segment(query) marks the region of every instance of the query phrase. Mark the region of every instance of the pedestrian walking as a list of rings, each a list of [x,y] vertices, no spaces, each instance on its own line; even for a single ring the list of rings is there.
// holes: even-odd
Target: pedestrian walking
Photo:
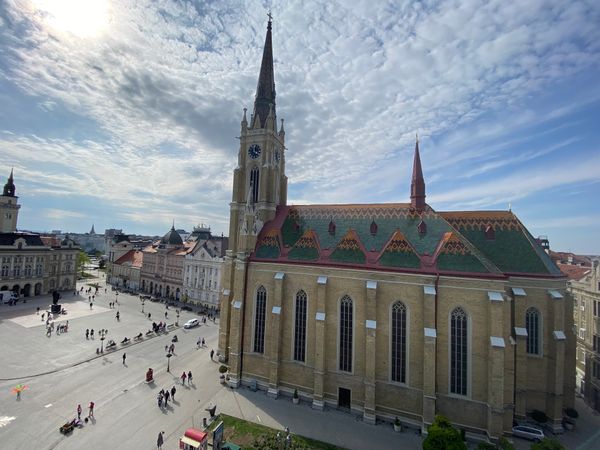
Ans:
[[[181,376],[182,385],[185,385],[185,381],[187,377],[187,375],[185,371],[184,371]]]
[[[165,345],[165,352],[168,353],[169,347],[168,345]]]
[[[41,320],[44,321],[45,313],[42,313]]]
[[[38,306],[36,310],[36,315],[39,315],[40,308]]]
[[[174,402],[175,398],[176,389],[175,386],[173,385],[170,392],[171,392],[171,397]]]
[[[163,438],[163,436],[164,432],[162,431],[158,433],[157,444],[157,446],[158,450],[162,450],[162,446],[164,441]]]
[[[188,371],[188,376],[187,374],[188,381],[188,385],[191,385],[192,383],[192,372],[190,371]]]
[[[126,353],[123,353],[122,359],[123,361],[123,365],[125,365],[126,359]]]
[[[171,344],[169,349],[170,353],[174,353],[175,346],[173,343]]]
[[[88,407],[89,411],[88,416],[89,417],[93,418],[94,416],[94,406],[95,406],[94,402],[90,402]]]
[[[90,332],[90,336],[93,340],[94,336],[94,329],[91,329]]]
[[[201,342],[201,338],[198,338],[197,343],[197,348],[200,348],[201,344],[202,340]]]
[[[120,319],[120,315],[119,311],[117,311],[116,316],[116,320],[119,321]]]
[[[168,318],[168,314],[165,310],[165,319],[167,319]]]
[[[170,396],[169,390],[167,389],[164,394],[165,407],[167,407],[169,398]]]
[[[151,313],[148,313],[148,320],[151,320]]]
[[[212,362],[214,354],[214,349],[211,349],[210,356]]]
[[[82,420],[81,419],[82,408],[80,404],[78,404],[77,409],[78,420]]]
[[[206,339],[202,338],[202,347],[205,347],[206,343],[205,344],[205,340]]]
[[[89,303],[90,309],[91,310],[92,310],[92,306],[93,306],[92,302]]]

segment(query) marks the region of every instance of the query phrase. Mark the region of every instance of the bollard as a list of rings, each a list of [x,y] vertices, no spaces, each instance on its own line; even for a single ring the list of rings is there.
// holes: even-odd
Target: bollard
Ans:
[[[207,419],[205,416],[203,419],[203,427],[206,429],[208,425],[207,424]]]

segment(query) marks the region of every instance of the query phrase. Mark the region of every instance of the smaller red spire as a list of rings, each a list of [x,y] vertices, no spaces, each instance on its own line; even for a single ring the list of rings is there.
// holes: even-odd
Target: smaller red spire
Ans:
[[[423,211],[425,208],[425,183],[423,177],[419,152],[419,146],[418,137],[417,135],[413,165],[413,171],[411,183],[411,207],[419,211]]]

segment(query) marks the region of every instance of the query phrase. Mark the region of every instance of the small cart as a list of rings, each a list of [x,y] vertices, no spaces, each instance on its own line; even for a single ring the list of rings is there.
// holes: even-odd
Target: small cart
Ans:
[[[208,438],[208,433],[192,428],[190,428],[185,431],[184,436],[180,439],[179,444],[179,448],[183,450],[207,450]]]

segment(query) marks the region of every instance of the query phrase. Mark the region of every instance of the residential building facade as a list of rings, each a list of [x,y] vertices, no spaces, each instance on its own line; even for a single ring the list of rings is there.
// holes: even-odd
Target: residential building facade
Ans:
[[[111,279],[113,280],[113,285],[118,287],[136,291],[140,289],[141,272],[143,257],[143,252],[136,250],[130,250],[115,261],[112,265]]]
[[[222,270],[226,247],[228,242],[226,237],[213,237],[209,228],[200,226],[195,228],[188,238],[188,242],[195,242],[190,252],[185,255],[183,284],[184,300],[194,304],[218,308],[220,297]]]
[[[248,121],[245,109],[241,124],[238,164],[234,170],[229,237],[222,278],[219,354],[229,365],[231,386],[256,385],[274,397],[296,391],[315,408],[330,406],[359,412],[367,422],[396,417],[421,427],[425,433],[437,413],[445,415],[462,428],[496,438],[511,431],[513,420],[536,410],[545,411],[555,431],[561,430],[563,408],[574,406],[574,348],[572,300],[566,291],[566,278],[512,211],[468,211],[438,212],[427,204],[418,141],[414,153],[410,203],[377,204],[287,205],[287,192],[285,132],[276,117],[271,21],[269,20],[253,111]]]
[[[569,281],[569,289],[574,299],[574,326],[577,337],[577,360],[576,364],[577,386],[578,393],[583,396],[586,403],[596,411],[600,413],[600,261],[594,260],[585,275]]]

